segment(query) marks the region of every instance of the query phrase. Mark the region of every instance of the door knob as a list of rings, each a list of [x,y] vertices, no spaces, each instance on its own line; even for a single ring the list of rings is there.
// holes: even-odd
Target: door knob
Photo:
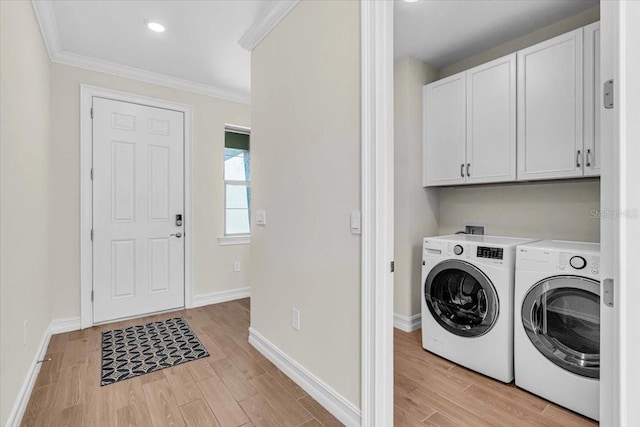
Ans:
[[[174,236],[178,238],[181,238],[182,237],[182,233],[180,232],[178,232],[174,234],[170,234],[170,236]]]

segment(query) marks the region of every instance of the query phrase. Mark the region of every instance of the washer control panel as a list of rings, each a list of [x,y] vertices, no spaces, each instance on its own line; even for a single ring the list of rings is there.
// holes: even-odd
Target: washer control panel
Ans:
[[[457,255],[461,255],[464,251],[463,247],[460,245],[455,245],[453,249],[454,254]]]
[[[479,258],[484,258],[502,260],[504,256],[504,252],[503,248],[491,247],[482,246],[478,246],[476,256]]]

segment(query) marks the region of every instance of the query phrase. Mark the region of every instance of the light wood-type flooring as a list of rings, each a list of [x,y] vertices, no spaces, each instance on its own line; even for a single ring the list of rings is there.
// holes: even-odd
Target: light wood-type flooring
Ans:
[[[512,384],[507,385],[476,373],[423,350],[421,344],[421,330],[407,333],[395,329],[395,408],[394,412],[395,426],[471,426],[475,427],[498,426],[512,427],[545,426],[569,427],[588,426],[596,426],[595,422],[551,403],[516,387]]]
[[[23,420],[23,426],[76,426],[80,427],[103,426],[186,426],[227,427],[249,426],[298,427],[337,426],[342,425],[313,399],[258,352],[248,342],[249,312],[249,299],[230,302],[136,319],[53,336],[50,342],[46,357],[53,359],[43,364]],[[210,354],[208,357],[106,386],[100,387],[101,331],[161,320],[177,316],[183,316]]]
[[[136,319],[53,336],[50,342],[46,357],[52,360],[43,364],[23,419],[23,426],[234,426],[316,427],[342,425],[283,373],[248,344],[249,298],[231,302]],[[420,331],[405,333],[395,329],[395,426],[561,426],[595,426],[594,422],[514,387],[498,382],[449,362],[422,349]],[[102,331],[160,320],[177,316],[183,316],[210,353],[209,357],[106,386],[100,388],[100,339]]]

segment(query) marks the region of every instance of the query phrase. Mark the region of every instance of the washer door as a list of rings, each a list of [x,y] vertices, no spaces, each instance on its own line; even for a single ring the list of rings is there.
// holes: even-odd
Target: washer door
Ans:
[[[430,311],[435,320],[448,331],[456,335],[466,337],[476,337],[487,333],[493,326],[497,320],[499,309],[499,300],[494,286],[485,274],[475,266],[466,262],[458,260],[447,260],[436,265],[428,274],[425,284],[425,300]]]
[[[536,348],[550,361],[568,371],[588,378],[599,378],[600,354],[600,285],[596,280],[574,276],[556,276],[544,280],[534,285],[525,297],[522,308],[522,320],[527,335]]]

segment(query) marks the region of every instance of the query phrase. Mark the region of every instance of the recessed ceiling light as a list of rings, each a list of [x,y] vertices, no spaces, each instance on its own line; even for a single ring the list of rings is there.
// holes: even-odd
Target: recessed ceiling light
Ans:
[[[411,3],[417,2],[420,0],[404,0],[404,2]]]
[[[163,32],[165,31],[165,27],[162,25],[158,23],[154,22],[148,22],[147,25],[149,29],[155,32]]]

